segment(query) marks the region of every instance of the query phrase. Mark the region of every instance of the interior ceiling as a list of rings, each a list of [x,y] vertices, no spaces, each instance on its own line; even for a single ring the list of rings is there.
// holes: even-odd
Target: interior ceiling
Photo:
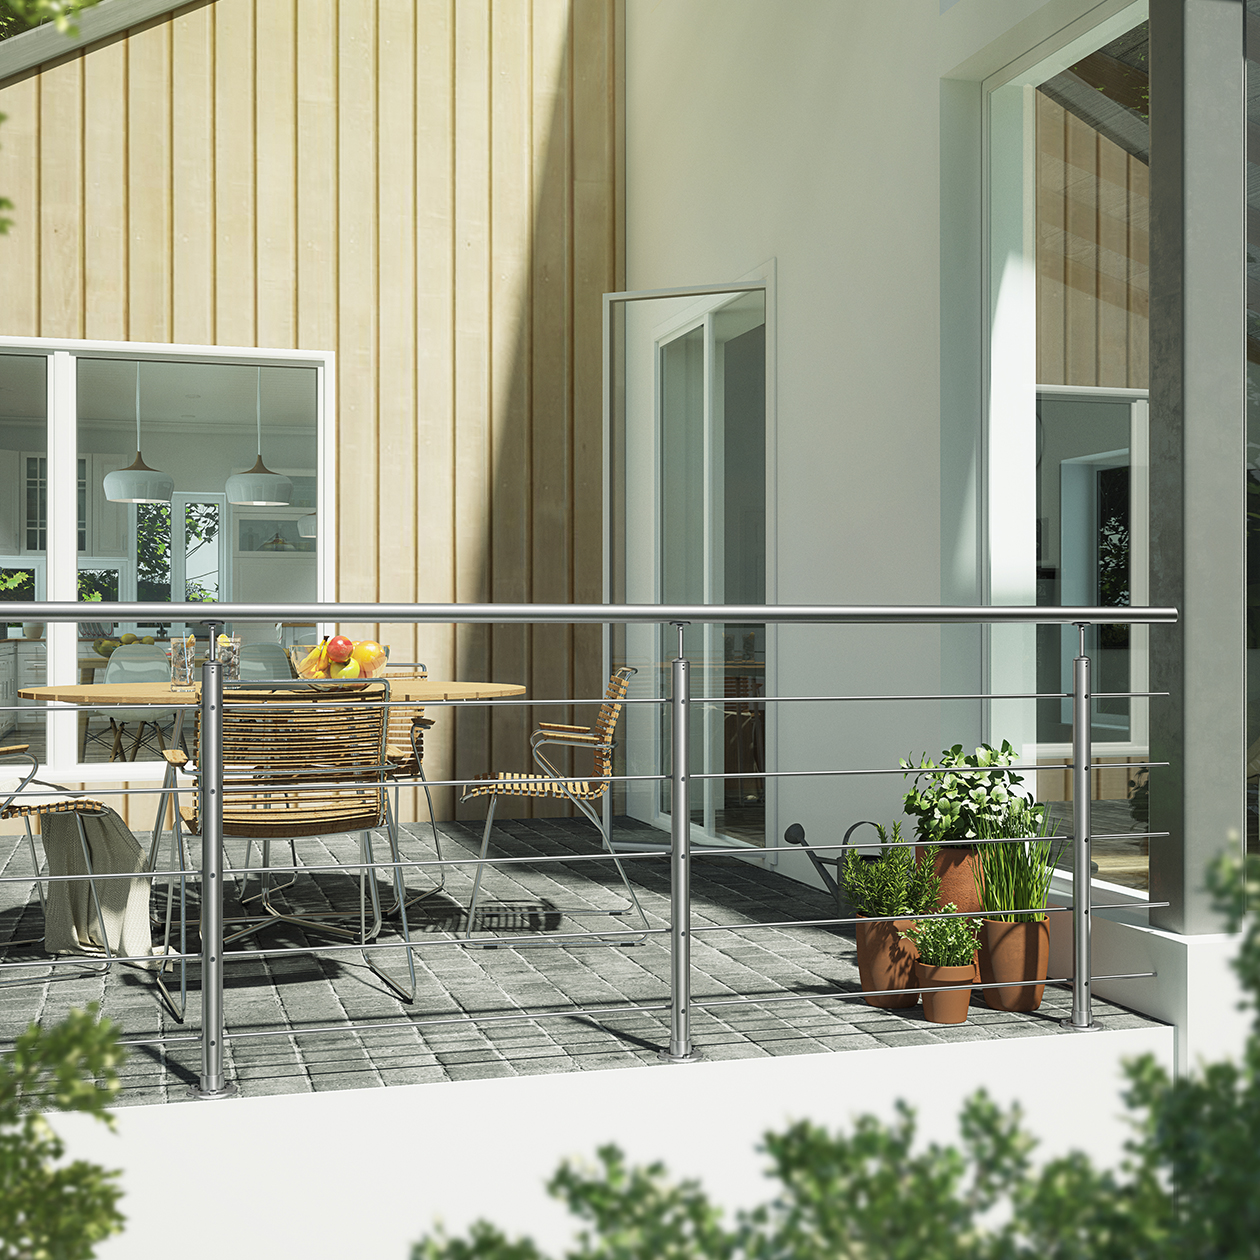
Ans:
[[[145,361],[140,364],[141,423],[164,427],[189,425],[236,430],[255,427],[257,368],[245,365]],[[78,358],[78,398],[80,422],[133,426],[135,422],[136,362],[132,360]],[[264,367],[260,370],[263,428],[291,427],[315,428],[317,371],[312,367]],[[0,423],[44,418],[46,393],[45,376],[47,360],[41,356],[0,355]]]

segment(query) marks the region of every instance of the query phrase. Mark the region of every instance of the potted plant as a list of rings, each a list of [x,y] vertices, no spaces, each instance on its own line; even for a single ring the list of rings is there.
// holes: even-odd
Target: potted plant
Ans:
[[[866,993],[885,995],[864,998],[869,1005],[889,1009],[915,1007],[919,995],[885,992],[910,987],[915,951],[912,943],[904,939],[901,931],[910,921],[903,919],[889,920],[889,916],[924,914],[937,908],[940,881],[932,861],[916,862],[913,848],[901,841],[900,824],[895,822],[890,840],[883,826],[876,826],[883,847],[877,856],[863,856],[854,849],[849,850],[842,868],[842,879],[848,897],[858,916],[885,920],[881,922],[856,924],[857,958],[862,988]]]
[[[1014,842],[982,844],[976,871],[975,890],[983,915],[979,961],[981,982],[993,984],[1009,983],[1009,987],[982,990],[987,1004],[995,1010],[1029,1012],[1040,1007],[1045,987],[1022,982],[1046,980],[1049,957],[1049,927],[1046,913],[1017,913],[1021,911],[1045,911],[1054,865],[1053,843],[1046,835],[1049,819],[1046,807],[1020,800],[999,820],[982,819],[978,828],[980,838],[1007,839]]]
[[[907,926],[901,934],[916,946],[918,953],[913,969],[916,986],[924,988],[923,999],[925,1017],[930,1023],[957,1024],[966,1022],[971,994],[971,985],[975,978],[974,959],[979,933],[977,922],[971,918],[953,917],[958,908],[950,902],[942,908],[942,913]],[[930,990],[935,986],[947,986],[937,993]]]
[[[976,849],[972,843],[980,826],[998,825],[1023,797],[1015,790],[1022,781],[1021,775],[998,768],[1016,761],[1014,749],[1005,739],[998,750],[984,743],[968,756],[959,743],[942,753],[939,764],[924,756],[916,763],[903,758],[901,764],[913,782],[902,803],[906,814],[917,819],[916,834],[923,843],[940,846],[935,860],[941,879],[941,904],[951,902],[967,913],[981,910],[976,893]],[[921,849],[918,860],[925,860]]]

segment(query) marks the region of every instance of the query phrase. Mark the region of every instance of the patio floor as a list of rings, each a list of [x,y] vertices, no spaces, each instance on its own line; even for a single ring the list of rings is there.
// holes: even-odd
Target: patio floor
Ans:
[[[488,949],[446,944],[462,926],[473,871],[464,867],[449,870],[446,889],[410,908],[419,989],[413,1006],[401,1002],[362,962],[358,952],[262,958],[251,951],[308,943],[302,929],[280,921],[228,953],[225,991],[227,1076],[248,1096],[601,1069],[652,1063],[668,1040],[668,1010],[628,1012],[616,1008],[668,1002],[668,933],[632,946],[558,941]],[[920,1008],[889,1012],[834,995],[859,989],[851,929],[793,927],[695,933],[693,940],[693,1040],[706,1059],[729,1059],[1044,1035],[1069,1036],[1058,1023],[1070,1010],[1070,991],[1049,986],[1041,1010],[1027,1015],[993,1012],[974,994],[968,1022],[951,1028],[926,1023]],[[30,1020],[53,1021],[68,1007],[94,1001],[134,1039],[195,1034],[199,1020],[199,966],[189,965],[189,1020],[182,1028],[159,1003],[151,973],[121,964],[107,977],[63,967],[60,976],[7,985],[0,1014],[0,1040],[7,1044]],[[477,923],[502,935],[582,930],[554,907],[614,905],[621,888],[604,862],[513,866],[486,873],[487,913]],[[693,924],[747,924],[834,916],[834,903],[824,894],[735,858],[700,856],[693,865]],[[135,1046],[124,1069],[122,1105],[184,1100],[200,1069],[198,1043]],[[576,820],[518,820],[496,824],[494,855],[512,857],[592,853],[596,837],[589,824]],[[625,863],[653,929],[668,926],[669,859],[654,856]],[[0,943],[40,934],[43,920],[30,884],[0,885]],[[337,875],[302,877],[293,892],[306,906],[318,898],[358,906],[357,880]],[[300,842],[303,862],[355,861],[356,839]],[[475,855],[481,833],[477,824],[441,823],[447,857]],[[1104,1029],[1156,1026],[1142,1015],[1096,1000],[1093,1009]],[[320,1027],[342,1023],[372,1023],[382,1027],[262,1038],[242,1034],[284,1027]],[[25,844],[6,836],[1,852],[4,875],[30,872]],[[433,857],[431,832],[419,824],[407,827],[405,858]],[[382,950],[376,956],[391,975],[406,975],[400,951]],[[586,920],[588,928],[628,931],[629,917]],[[738,997],[794,999],[703,1008],[703,1002]],[[588,1013],[520,1019],[522,1012],[564,1011],[576,1006]],[[38,949],[14,946],[5,955],[9,960],[40,958]],[[651,830],[632,820],[618,819],[617,835]],[[408,876],[417,889],[429,876],[426,872]]]

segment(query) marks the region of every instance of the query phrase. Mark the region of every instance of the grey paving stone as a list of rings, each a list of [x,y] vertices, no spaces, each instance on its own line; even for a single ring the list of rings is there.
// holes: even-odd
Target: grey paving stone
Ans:
[[[669,1035],[668,1011],[622,1011],[626,1006],[667,1004],[671,970],[666,933],[628,948],[557,940],[491,949],[465,949],[446,934],[461,929],[472,873],[463,867],[448,873],[446,891],[409,907],[417,981],[416,1001],[404,1004],[350,949],[318,956],[252,957],[248,951],[329,943],[290,924],[276,923],[230,952],[225,999],[229,1029],[236,1032],[353,1023],[368,1026],[351,1034],[235,1038],[226,1045],[226,1069],[247,1096],[656,1064]],[[825,895],[730,858],[697,860],[693,888],[693,920],[732,928],[693,937],[693,1035],[707,1057],[732,1059],[1061,1033],[1058,1022],[1070,1009],[1070,991],[1048,986],[1042,1011],[1031,1016],[993,1012],[976,996],[967,1024],[952,1029],[925,1023],[921,1008],[894,1013],[835,996],[857,988],[853,938],[843,928],[769,928],[740,935],[739,924],[830,917],[835,907]],[[110,976],[41,973],[6,993],[0,1035],[11,1040],[33,1019],[54,1020],[71,1004],[97,1000],[133,1037],[195,1034],[200,1017],[199,966],[188,968],[189,1017],[182,1029],[161,1006],[149,973],[119,965]],[[525,936],[519,903],[608,906],[618,893],[596,863],[504,868],[496,873],[490,892],[504,937]],[[163,1100],[177,1104],[201,1069],[196,1042],[136,1048],[126,1064],[122,1105]],[[495,852],[500,857],[592,852],[592,831],[582,821],[518,819],[496,825]],[[669,920],[668,868],[656,859],[626,862],[651,924],[663,927]],[[332,875],[302,878],[286,895],[309,904],[357,904],[357,881]],[[10,912],[8,931],[39,936],[43,919],[28,889],[7,885],[21,922]],[[355,860],[358,839],[349,836],[303,845],[309,862]],[[444,852],[472,854],[481,841],[475,824],[442,823]],[[1103,1028],[1149,1027],[1152,1022],[1109,1003],[1094,1003]],[[404,832],[404,853],[422,857],[431,853],[431,832],[425,827]],[[796,993],[802,1000],[703,1007],[702,1002],[743,995],[767,999]],[[389,975],[407,975],[400,946],[374,953]],[[590,929],[627,930],[627,919],[586,920]],[[618,833],[659,834],[634,820],[618,819]],[[0,866],[24,859],[0,841]],[[597,1014],[543,1018],[577,1005]],[[379,941],[400,941],[394,925],[385,923]],[[581,930],[574,918],[561,918],[559,933]],[[428,875],[411,875],[412,887],[425,883]],[[492,1019],[534,1013],[540,1018]]]

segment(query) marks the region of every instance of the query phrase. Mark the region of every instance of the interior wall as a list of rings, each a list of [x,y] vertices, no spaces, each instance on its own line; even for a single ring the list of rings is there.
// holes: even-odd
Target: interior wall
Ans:
[[[619,287],[613,0],[217,0],[185,8],[0,84],[0,188],[16,203],[15,226],[4,240],[0,334],[329,350],[337,352],[337,598],[361,602],[598,601],[601,589],[600,294]],[[390,642],[395,658],[426,661],[431,676],[523,682],[533,697],[601,694],[599,630],[468,627],[345,627]],[[429,777],[447,778],[528,765],[529,712],[440,718],[426,745]],[[451,815],[452,793],[439,789],[439,811]]]

